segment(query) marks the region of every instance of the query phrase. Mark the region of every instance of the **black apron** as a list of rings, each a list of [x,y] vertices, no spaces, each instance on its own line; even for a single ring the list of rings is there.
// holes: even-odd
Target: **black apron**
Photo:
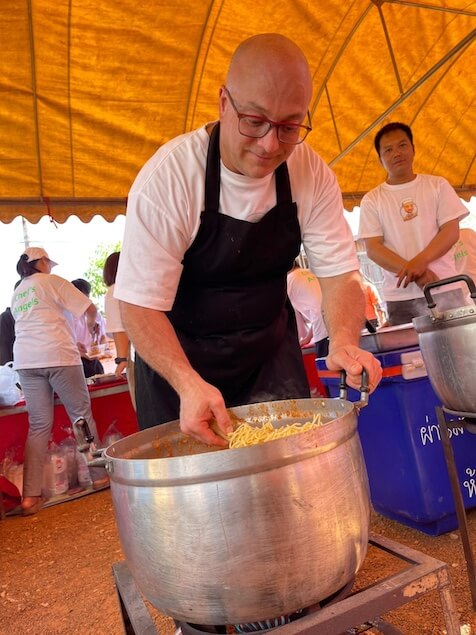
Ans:
[[[275,172],[277,204],[256,224],[219,214],[220,175],[219,130],[218,123],[211,133],[207,159],[205,194],[205,206],[196,238],[184,256],[182,273],[173,307],[167,314],[189,361],[202,378],[220,390],[228,407],[271,400],[309,397],[309,387],[298,339],[294,312],[287,297],[286,276],[300,250],[301,237],[296,204],[292,202],[287,164],[282,163]],[[137,413],[140,430],[179,418],[179,398],[174,389],[136,354],[135,370]]]

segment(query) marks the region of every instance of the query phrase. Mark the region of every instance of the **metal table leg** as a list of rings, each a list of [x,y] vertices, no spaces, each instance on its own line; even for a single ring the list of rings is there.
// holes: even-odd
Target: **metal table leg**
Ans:
[[[473,608],[476,609],[476,571],[474,555],[472,549],[465,507],[458,478],[453,449],[448,432],[448,427],[452,427],[452,423],[447,421],[443,409],[438,406],[435,409],[442,443],[455,506],[467,569],[468,576]]]
[[[126,563],[124,561],[113,564],[112,568],[116,584],[116,589],[119,601],[124,624],[124,629],[125,635],[157,635],[158,632],[152,620],[149,612],[144,602],[141,594],[128,568]]]

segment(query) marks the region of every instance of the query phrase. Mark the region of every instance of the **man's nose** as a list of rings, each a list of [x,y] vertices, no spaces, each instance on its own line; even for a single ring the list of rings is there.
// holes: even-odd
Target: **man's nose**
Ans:
[[[258,139],[259,145],[269,153],[278,148],[280,144],[278,137],[278,129],[276,126],[272,126],[266,135]]]

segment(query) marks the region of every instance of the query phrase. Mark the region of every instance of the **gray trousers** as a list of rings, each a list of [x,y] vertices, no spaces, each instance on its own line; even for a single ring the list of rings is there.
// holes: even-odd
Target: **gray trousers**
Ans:
[[[50,437],[54,420],[54,393],[56,393],[64,406],[72,423],[79,417],[84,417],[88,424],[90,431],[94,435],[96,444],[99,445],[98,433],[92,413],[90,399],[82,365],[18,370],[21,385],[25,398],[29,420],[29,429],[25,449],[25,454],[23,480],[23,497],[40,496],[42,491],[43,469]],[[93,481],[103,478],[106,474],[104,468],[91,468],[90,473]]]

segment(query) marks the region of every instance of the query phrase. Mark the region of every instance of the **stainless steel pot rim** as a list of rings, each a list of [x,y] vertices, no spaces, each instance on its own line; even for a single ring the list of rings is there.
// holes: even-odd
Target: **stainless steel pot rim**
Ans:
[[[476,306],[472,305],[467,305],[444,311],[437,318],[433,315],[428,315],[416,317],[412,320],[415,328],[418,333],[423,332],[428,329],[433,329],[440,326],[444,328],[447,325],[452,327],[457,320],[459,326],[461,322],[465,323],[465,317],[472,321],[476,316]]]
[[[197,444],[198,452],[175,456],[144,456],[154,443],[173,443],[188,438],[180,433],[178,421],[156,426],[127,437],[112,444],[103,453],[107,468],[114,481],[132,483],[141,486],[145,483],[163,486],[192,483],[211,481],[220,473],[221,478],[233,478],[244,471],[249,474],[275,469],[325,453],[350,439],[356,432],[357,424],[354,403],[341,399],[293,400],[291,413],[295,415],[297,403],[301,408],[302,417],[291,416],[289,421],[312,419],[312,413],[322,412],[328,419],[323,425],[316,429],[246,448],[224,449]],[[282,402],[268,402],[230,409],[237,417],[252,422],[276,418],[284,422],[286,409]],[[278,407],[280,412],[247,417],[245,412],[261,410],[267,407]]]

